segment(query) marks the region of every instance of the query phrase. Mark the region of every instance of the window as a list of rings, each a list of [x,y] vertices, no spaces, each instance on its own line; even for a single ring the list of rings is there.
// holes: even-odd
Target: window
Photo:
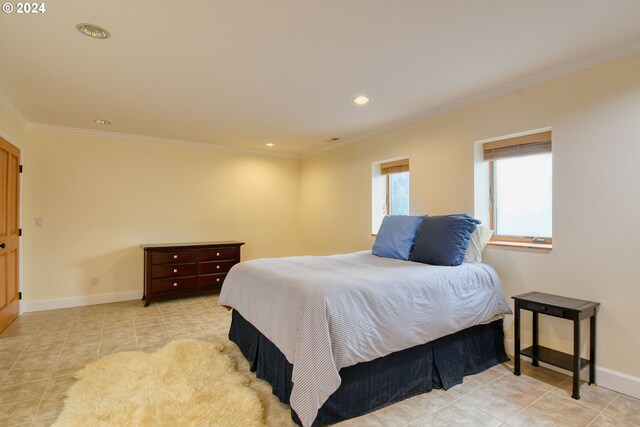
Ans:
[[[409,202],[410,198],[409,185],[409,159],[402,159],[389,161],[374,163],[372,169],[372,233],[376,234],[385,215],[409,215]]]
[[[380,164],[380,173],[386,177],[386,186],[385,215],[409,215],[409,161],[407,159]]]
[[[483,144],[484,160],[489,162],[489,180],[490,190],[489,217],[494,233],[494,241],[545,244],[552,244],[552,168],[551,131],[547,131]]]

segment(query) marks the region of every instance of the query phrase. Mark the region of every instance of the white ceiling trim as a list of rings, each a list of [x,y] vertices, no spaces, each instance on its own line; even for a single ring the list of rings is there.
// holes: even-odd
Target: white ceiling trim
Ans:
[[[340,141],[334,144],[301,154],[302,158],[311,156],[349,144],[357,142],[412,124],[449,112],[509,93],[547,81],[574,73],[628,56],[640,53],[640,41],[617,50],[600,55],[578,61],[546,71],[472,95],[442,106],[411,116]]]
[[[260,156],[299,159],[300,155],[296,154],[277,152],[271,152],[261,151],[225,145],[183,140],[165,138],[116,132],[85,129],[54,125],[29,122],[24,129],[48,131],[85,136],[95,136],[119,139],[124,139],[155,143],[180,145],[207,148],[224,151],[235,152]]]
[[[28,122],[28,121],[21,113],[9,100],[4,94],[0,92],[0,106],[4,108],[19,124],[20,126],[24,128]]]

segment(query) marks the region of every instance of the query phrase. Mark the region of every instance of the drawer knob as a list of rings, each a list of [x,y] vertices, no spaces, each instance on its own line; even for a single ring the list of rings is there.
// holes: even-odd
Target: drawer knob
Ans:
[[[173,283],[173,286],[176,287],[179,285],[177,283]]]
[[[176,259],[178,258],[178,255],[174,255],[173,258]]]
[[[176,273],[177,273],[178,270],[177,269],[173,269],[173,272]]]
[[[217,251],[216,256],[220,256],[220,253],[218,252]]]
[[[217,264],[216,269],[220,269],[220,265],[218,265]]]
[[[218,278],[217,277],[216,282],[220,282],[220,278]]]

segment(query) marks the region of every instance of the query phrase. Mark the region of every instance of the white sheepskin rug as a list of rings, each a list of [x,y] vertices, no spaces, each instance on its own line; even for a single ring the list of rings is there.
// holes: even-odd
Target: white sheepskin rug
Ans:
[[[102,426],[239,426],[246,427],[266,425],[264,410],[259,397],[254,389],[249,386],[249,378],[236,370],[235,362],[224,351],[225,343],[193,340],[172,341],[156,353],[126,352],[109,355],[89,364],[75,375],[78,380],[69,390],[64,408],[54,426],[62,427],[73,426],[83,427]]]

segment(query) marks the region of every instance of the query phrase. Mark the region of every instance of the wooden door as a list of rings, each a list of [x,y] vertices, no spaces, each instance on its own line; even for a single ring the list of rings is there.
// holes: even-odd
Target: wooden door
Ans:
[[[19,241],[19,183],[20,151],[0,137],[0,333],[6,329],[17,317],[19,313],[18,253]]]

